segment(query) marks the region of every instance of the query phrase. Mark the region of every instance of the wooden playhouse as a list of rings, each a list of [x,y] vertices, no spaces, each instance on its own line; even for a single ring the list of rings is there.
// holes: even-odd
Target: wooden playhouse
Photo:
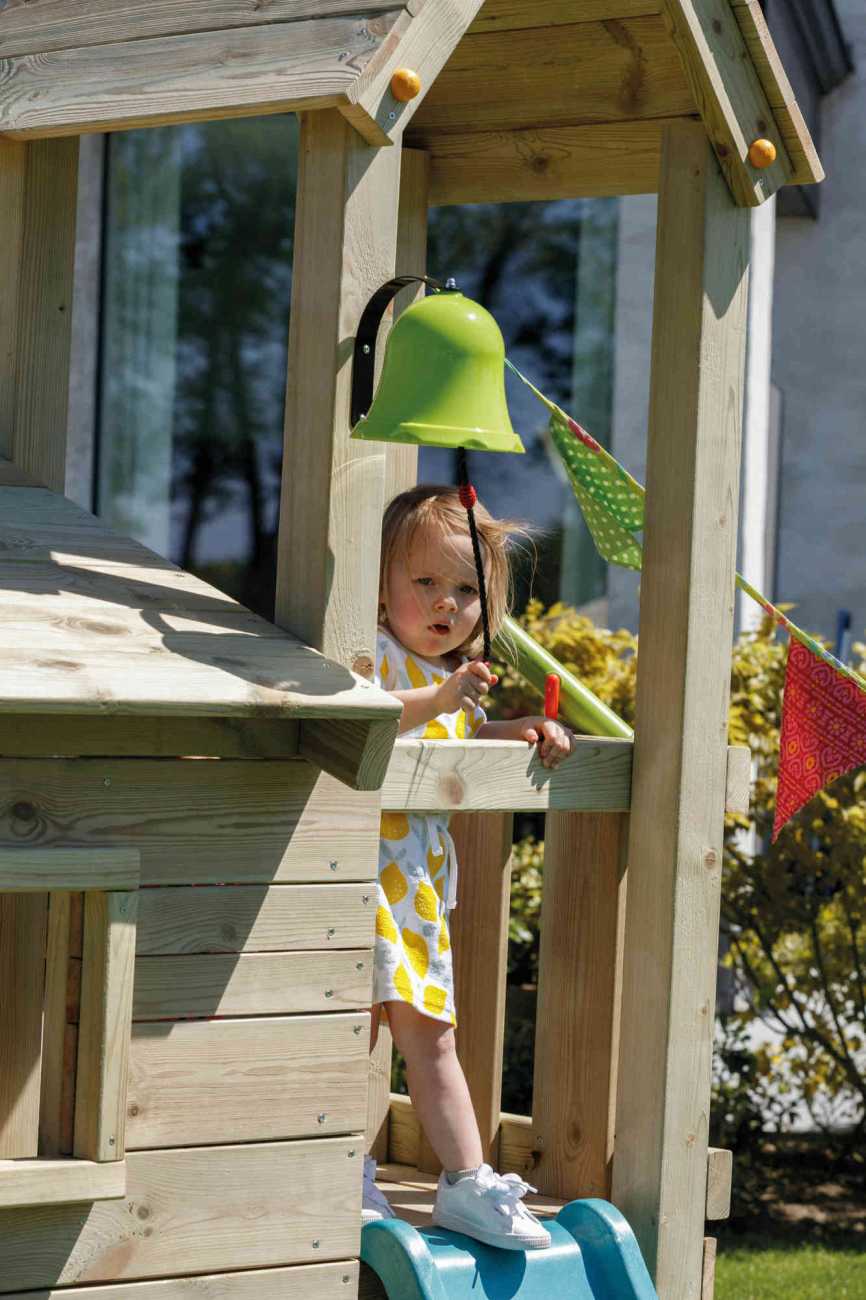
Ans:
[[[410,1201],[423,1201],[431,1156],[405,1099],[389,1098],[386,1041],[369,1089],[366,1050],[379,811],[450,807],[465,866],[456,930],[460,1049],[492,1160],[527,1174],[551,1198],[608,1194],[633,1224],[663,1300],[712,1296],[712,1250],[704,1219],[724,1216],[729,1158],[706,1147],[724,806],[743,797],[743,754],[729,754],[726,737],[751,208],[785,185],[820,181],[822,170],[755,0],[7,0],[0,8],[0,1122],[0,1296],[90,1300],[321,1300],[382,1294],[357,1265],[364,1128]],[[583,740],[577,755],[550,780],[540,780],[522,745],[398,742],[395,702],[371,685],[380,517],[385,496],[415,479],[415,452],[348,440],[350,344],[369,295],[395,273],[423,273],[428,205],[656,192],[659,201],[637,742]],[[292,110],[302,115],[275,627],[73,506],[63,494],[78,135],[147,125]],[[547,811],[544,915],[533,1117],[499,1114],[511,817],[522,808]],[[459,961],[464,933],[495,976],[472,984]],[[416,98],[395,99],[391,77],[409,68],[421,79]]]

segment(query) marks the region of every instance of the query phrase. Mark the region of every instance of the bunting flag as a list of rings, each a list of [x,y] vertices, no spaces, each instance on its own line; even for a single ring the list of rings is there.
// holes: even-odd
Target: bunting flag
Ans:
[[[776,811],[773,832],[774,843],[783,825],[812,797],[843,774],[866,763],[866,680],[795,624],[737,573],[736,582],[790,637],[783,702]],[[598,551],[607,562],[640,570],[643,557],[639,537],[644,525],[645,489],[587,432],[541,392],[507,360],[507,365],[550,412],[549,436],[563,462],[568,477]]]
[[[790,638],[783,701],[777,795],[772,840],[776,840],[784,824],[822,789],[847,772],[866,763],[866,693],[820,658],[798,639]]]

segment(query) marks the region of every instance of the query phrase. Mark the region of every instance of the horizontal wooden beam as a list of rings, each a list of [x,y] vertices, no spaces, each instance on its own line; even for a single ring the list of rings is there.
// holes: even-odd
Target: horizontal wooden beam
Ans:
[[[445,811],[625,811],[629,809],[633,742],[593,737],[577,737],[575,754],[553,771],[543,768],[534,749],[519,741],[441,741],[397,740],[382,789],[382,806],[384,810],[412,812]],[[750,751],[744,747],[729,747],[727,803],[728,811],[748,812]]]
[[[122,1198],[126,1191],[126,1163],[122,1160],[107,1162],[73,1159],[0,1160],[0,1209],[31,1207]]]
[[[462,39],[418,112],[405,138],[408,144],[434,151],[440,132],[503,131],[565,125],[585,125],[693,115],[697,108],[677,51],[659,14],[607,22],[576,22],[551,29],[507,30]]]
[[[758,206],[791,180],[793,167],[729,0],[664,0],[664,15],[670,35],[682,58],[683,66],[707,132],[735,203],[741,206]],[[777,148],[776,161],[761,171],[749,162],[749,146],[758,138],[769,138]]]
[[[502,1112],[500,1116],[498,1139],[499,1169],[503,1172],[515,1172],[530,1179],[542,1156],[531,1117]],[[388,1161],[417,1167],[421,1127],[410,1098],[393,1092],[390,1097]],[[706,1218],[714,1221],[728,1218],[730,1211],[732,1153],[728,1150],[710,1147],[708,1151]]]
[[[206,718],[171,715],[161,717],[75,714],[3,714],[0,730],[0,749],[4,756],[20,758],[78,757],[157,758],[193,756],[235,759],[289,759],[298,757],[299,721],[259,718]]]
[[[576,20],[600,22],[630,18],[660,13],[662,0],[581,0],[578,6],[574,0],[513,0],[485,0],[483,7],[469,29],[469,36],[512,29],[545,28],[574,24]]]
[[[401,7],[402,0],[268,0],[264,5],[258,0],[154,0],[150,4],[136,0],[53,0],[7,0],[0,13],[0,58],[143,39],[258,26],[273,27],[306,19],[320,20],[332,17],[383,14]]]
[[[349,92],[403,10],[395,3],[395,9],[376,17],[345,17],[144,39],[11,57],[0,66],[0,133],[26,137],[68,135],[211,118],[253,115],[336,105]]]
[[[119,848],[85,849],[25,847],[18,848],[0,848],[0,893],[34,893],[55,891],[129,891],[138,889],[140,872],[140,854],[137,849]]]
[[[555,126],[526,130],[435,135],[431,141],[431,206],[464,203],[548,200],[581,197],[604,197],[657,192],[663,129],[670,118],[583,126]]]
[[[313,763],[352,789],[366,791],[379,790],[385,777],[398,731],[399,720],[395,717],[378,722],[361,722],[344,719],[305,720],[300,723],[299,742],[299,756]]]
[[[193,1279],[166,1278],[143,1282],[123,1282],[89,1286],[61,1287],[40,1291],[37,1297],[31,1292],[4,1293],[3,1300],[181,1300],[185,1293],[199,1296],[203,1300],[333,1300],[338,1296],[354,1297],[359,1277],[359,1260],[347,1258],[331,1262],[225,1273],[197,1273]]]

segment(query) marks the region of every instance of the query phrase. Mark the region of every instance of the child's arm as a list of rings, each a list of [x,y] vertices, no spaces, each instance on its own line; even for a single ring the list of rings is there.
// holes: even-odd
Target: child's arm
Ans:
[[[475,734],[475,739],[524,740],[533,745],[540,741],[539,754],[543,766],[553,768],[574,751],[575,735],[567,728],[555,721],[541,716],[531,716],[511,720],[487,722],[483,724]]]
[[[482,661],[474,661],[463,665],[438,685],[389,692],[403,703],[403,711],[399,727],[399,734],[425,724],[441,713],[453,713],[462,707],[471,717],[482,697],[499,680]]]

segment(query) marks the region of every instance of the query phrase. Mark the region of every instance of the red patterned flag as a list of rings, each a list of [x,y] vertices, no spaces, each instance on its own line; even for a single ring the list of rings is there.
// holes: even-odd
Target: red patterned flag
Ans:
[[[785,823],[807,802],[822,789],[853,768],[866,764],[866,694],[849,677],[843,676],[793,636],[789,644],[782,712],[777,798],[773,835],[774,842]]]

